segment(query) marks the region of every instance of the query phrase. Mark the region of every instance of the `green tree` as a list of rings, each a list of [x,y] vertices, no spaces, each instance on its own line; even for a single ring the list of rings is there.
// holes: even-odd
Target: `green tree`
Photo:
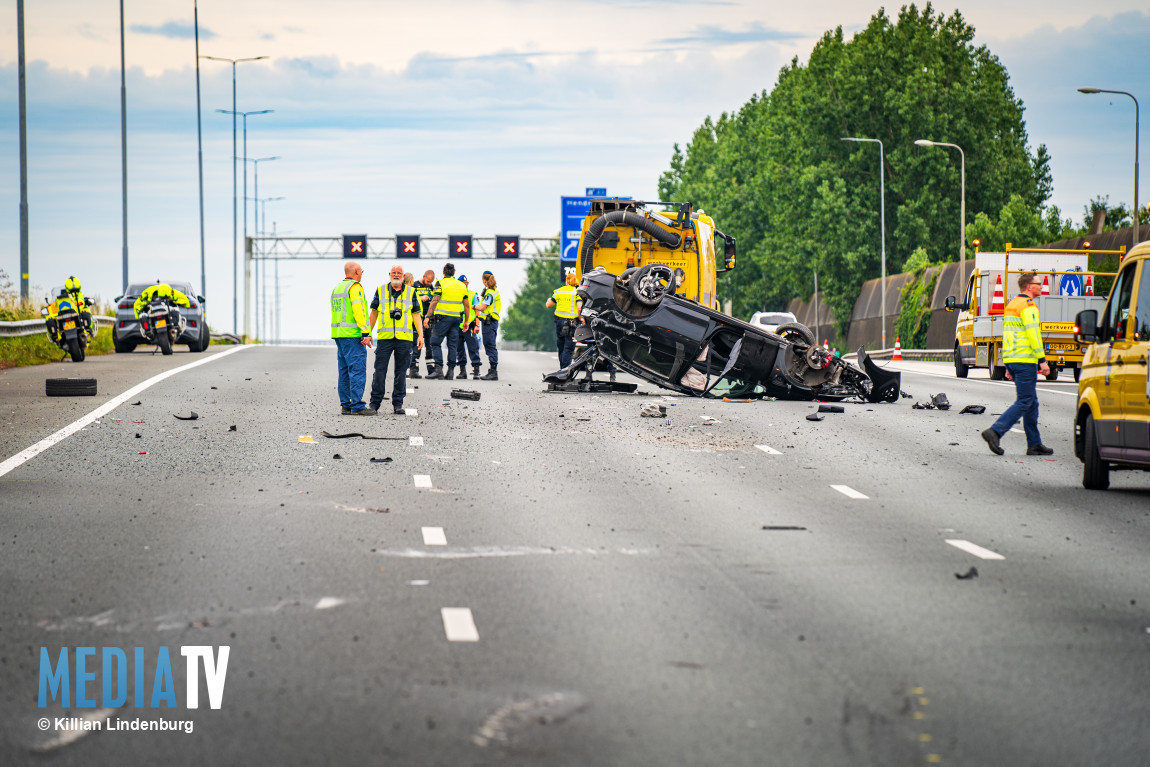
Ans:
[[[974,221],[966,226],[967,242],[979,241],[981,251],[1003,251],[1008,242],[1015,248],[1038,246],[1079,235],[1069,219],[1062,220],[1060,210],[1055,205],[1045,209],[1034,209],[1021,196],[1016,194],[1001,208],[996,221],[984,212],[977,213]]]
[[[894,21],[881,10],[849,41],[840,27],[823,34],[804,67],[796,59],[781,70],[774,88],[754,96],[736,112],[704,120],[685,149],[675,146],[669,169],[660,176],[659,189],[664,199],[691,201],[707,210],[722,230],[739,238],[739,267],[720,279],[720,297],[733,300],[737,314],[782,307],[789,299],[811,294],[811,272],[818,267],[820,284],[843,332],[862,282],[878,276],[880,251],[879,172],[885,180],[887,266],[890,273],[900,272],[905,257],[921,246],[945,260],[957,260],[959,244],[955,231],[960,202],[960,162],[955,150],[914,145],[921,138],[958,144],[966,151],[966,203],[972,217],[980,211],[999,212],[1017,194],[1029,209],[1040,209],[1052,191],[1046,147],[1029,150],[1021,101],[1013,94],[1005,68],[986,47],[973,45],[974,29],[958,14],[938,15],[929,3],[921,11],[914,5],[904,6]],[[882,139],[886,154],[880,171],[877,145],[840,141],[848,136]]]
[[[555,335],[552,310],[546,308],[545,303],[560,284],[558,260],[553,259],[532,259],[528,264],[525,284],[507,311],[500,328],[504,339],[525,342],[535,349],[553,349],[555,345]],[[556,245],[550,253],[558,257],[558,250]]]

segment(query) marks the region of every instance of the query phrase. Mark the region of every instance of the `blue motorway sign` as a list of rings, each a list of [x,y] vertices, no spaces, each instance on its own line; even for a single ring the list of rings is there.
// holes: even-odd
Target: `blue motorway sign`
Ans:
[[[561,278],[565,279],[566,275],[575,271],[578,254],[577,250],[583,222],[590,209],[592,196],[572,197],[563,196],[561,200],[561,236],[560,247],[561,269]],[[603,191],[605,197],[605,189],[593,191]]]
[[[590,197],[600,197],[598,198],[606,197],[606,188],[593,188],[589,187],[585,189],[585,196]]]

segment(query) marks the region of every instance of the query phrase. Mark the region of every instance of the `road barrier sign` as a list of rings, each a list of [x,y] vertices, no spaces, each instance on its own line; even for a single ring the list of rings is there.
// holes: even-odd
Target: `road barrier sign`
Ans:
[[[367,253],[367,235],[345,235],[343,237],[343,253],[345,258],[363,258]]]
[[[519,235],[496,235],[495,239],[496,243],[495,254],[496,258],[518,258],[520,251]]]
[[[472,258],[472,235],[449,235],[449,258]]]
[[[420,235],[416,235],[396,235],[396,258],[420,258]]]

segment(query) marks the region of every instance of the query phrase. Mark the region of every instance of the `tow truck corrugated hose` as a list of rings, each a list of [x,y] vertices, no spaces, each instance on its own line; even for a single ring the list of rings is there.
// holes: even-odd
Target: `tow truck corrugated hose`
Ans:
[[[621,223],[628,226],[645,231],[665,246],[674,249],[680,247],[682,240],[680,235],[667,231],[654,222],[637,214],[624,211],[612,211],[602,215],[594,221],[588,229],[580,256],[581,272],[586,273],[593,270],[592,254],[596,243],[608,225]]]

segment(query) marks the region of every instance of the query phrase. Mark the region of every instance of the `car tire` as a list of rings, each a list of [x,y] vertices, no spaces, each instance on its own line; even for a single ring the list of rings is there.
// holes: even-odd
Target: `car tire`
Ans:
[[[1085,489],[1104,490],[1109,487],[1110,464],[1102,459],[1098,451],[1096,432],[1092,415],[1088,412],[1083,424],[1083,474],[1082,483]]]
[[[1082,369],[1080,365],[1076,365],[1073,369],[1073,376],[1076,383],[1080,380]]]
[[[955,374],[957,378],[968,378],[969,366],[962,363],[960,353],[960,347],[956,344],[954,352],[954,356]]]
[[[657,306],[665,295],[673,295],[679,284],[678,276],[668,266],[661,264],[649,264],[642,267],[628,278],[628,290],[633,300],[642,305],[650,307]],[[659,281],[665,278],[667,283],[666,287],[659,290],[657,295],[652,286],[655,281]]]
[[[45,380],[45,395],[51,397],[82,396],[95,396],[97,392],[97,380],[93,378],[50,378]]]
[[[1059,369],[1055,366],[1051,365],[1049,368],[1050,372],[1045,377],[1047,381],[1052,382],[1057,381],[1059,376]]]
[[[113,345],[116,353],[129,353],[133,352],[137,345],[135,342],[120,340],[113,331]]]
[[[808,345],[814,345],[816,341],[813,331],[802,323],[796,322],[787,322],[776,327],[775,334],[783,337],[789,340],[794,340],[788,336],[794,336]]]
[[[1000,381],[1005,379],[1006,371],[1005,366],[995,366],[991,368],[990,376],[991,380]]]

